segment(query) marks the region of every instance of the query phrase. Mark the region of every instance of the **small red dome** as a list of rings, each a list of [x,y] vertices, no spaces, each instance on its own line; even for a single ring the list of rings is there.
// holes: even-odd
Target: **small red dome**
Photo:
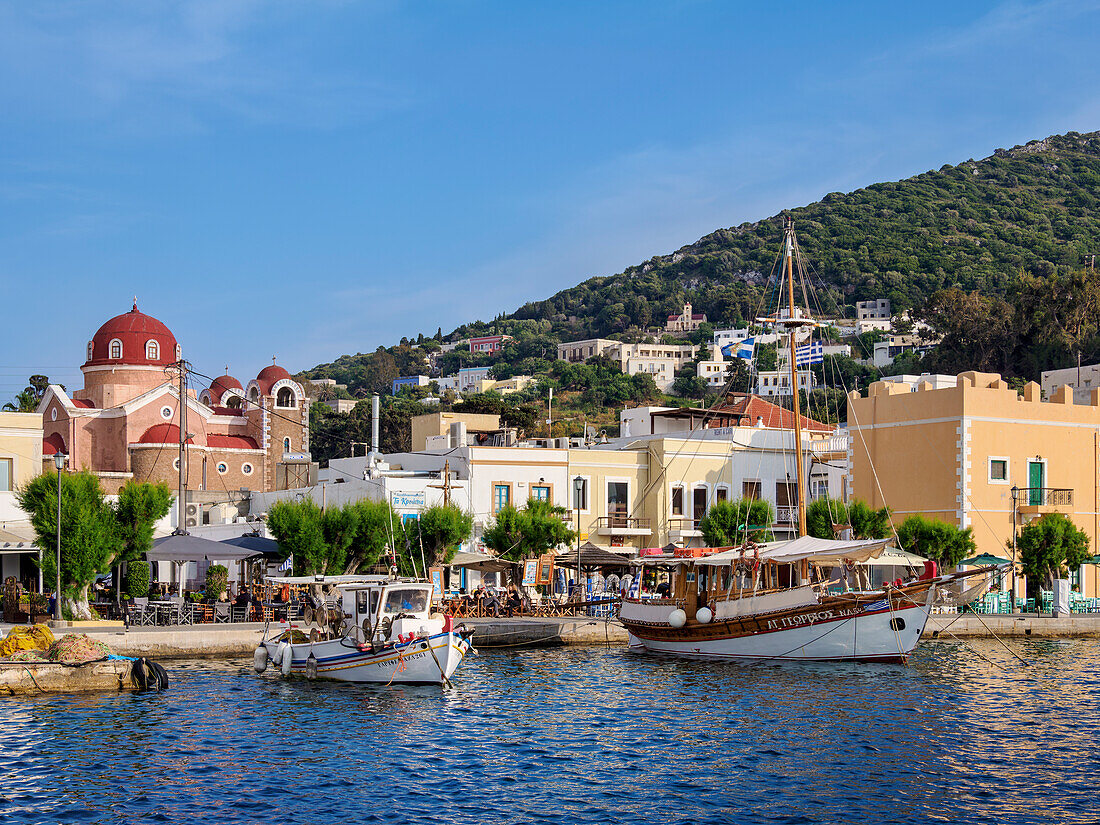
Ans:
[[[139,443],[154,444],[179,444],[180,432],[178,425],[167,423],[161,423],[148,428],[139,440]],[[195,442],[189,438],[187,443],[192,444]]]
[[[239,381],[233,377],[228,375],[223,375],[214,379],[209,388],[209,394],[213,405],[218,405],[222,399],[226,391],[230,389],[240,390],[243,397],[243,387]]]
[[[52,456],[57,453],[67,454],[64,439],[59,433],[54,433],[43,439],[43,456]]]
[[[165,366],[177,360],[177,342],[171,331],[160,321],[139,311],[135,304],[130,312],[114,317],[102,325],[91,340],[85,366],[112,365]],[[111,343],[116,341],[121,345],[121,353],[117,347],[112,351]]]
[[[283,367],[273,364],[262,369],[255,380],[260,387],[261,392],[265,395],[269,394],[272,387],[279,381],[285,379],[292,379],[290,373]]]

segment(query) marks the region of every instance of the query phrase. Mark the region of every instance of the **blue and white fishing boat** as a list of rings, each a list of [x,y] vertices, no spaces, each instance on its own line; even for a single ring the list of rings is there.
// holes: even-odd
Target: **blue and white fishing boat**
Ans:
[[[283,675],[372,683],[433,683],[447,685],[471,647],[473,631],[432,610],[433,586],[430,582],[374,576],[341,576],[328,578],[296,577],[271,578],[273,584],[331,584],[335,589],[335,614],[298,636],[294,627],[283,625],[265,638],[255,652],[254,668],[262,673],[270,666],[279,669]]]

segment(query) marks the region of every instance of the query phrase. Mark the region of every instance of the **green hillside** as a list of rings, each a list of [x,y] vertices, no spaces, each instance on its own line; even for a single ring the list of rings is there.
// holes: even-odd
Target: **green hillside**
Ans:
[[[716,326],[739,325],[756,315],[779,248],[785,215],[792,215],[821,309],[826,314],[853,315],[856,300],[890,297],[896,311],[914,307],[959,347],[943,347],[936,367],[1000,365],[1006,374],[1032,376],[1035,369],[1062,366],[1074,349],[1094,350],[1095,329],[1087,319],[1067,339],[1058,329],[1036,326],[1035,305],[1014,307],[1021,295],[1042,296],[1056,308],[1067,299],[1066,278],[1079,277],[1087,255],[1100,249],[1100,133],[1079,134],[1071,132],[916,176],[900,182],[876,184],[847,194],[831,193],[818,202],[759,221],[717,231],[669,255],[657,257],[612,276],[595,277],[544,300],[528,303],[510,315],[463,325],[445,337],[452,340],[471,335],[506,332],[516,338],[496,360],[462,351],[448,353],[440,365],[445,375],[462,366],[493,363],[498,379],[516,373],[545,374],[553,361],[557,342],[592,336],[632,338],[647,327],[660,326],[688,300]],[[425,371],[427,350],[438,348],[439,333],[431,339],[418,336],[372,353],[346,356],[303,373],[304,377],[334,377],[356,395],[388,391],[392,377]],[[993,345],[973,345],[962,330],[950,330],[951,313],[943,308],[960,299],[956,293],[978,293],[995,302],[983,311],[1002,317],[1011,303],[1015,309],[1015,333],[998,338],[999,358],[987,354]],[[1038,359],[1028,357],[1036,342],[1051,344]]]
[[[900,310],[916,305],[947,286],[1001,295],[1020,270],[1041,274],[1082,266],[1086,254],[1100,250],[1100,133],[1070,133],[1006,150],[999,149],[989,158],[944,167],[898,182],[876,184],[847,194],[831,193],[818,202],[753,223],[718,230],[672,254],[654,258],[614,276],[593,278],[544,300],[525,304],[511,318],[550,320],[556,330],[605,335],[676,312],[685,298],[716,323],[734,323],[755,313],[760,289],[776,259],[786,214],[793,216],[804,256],[811,266],[823,310],[832,313],[863,299],[886,297]]]

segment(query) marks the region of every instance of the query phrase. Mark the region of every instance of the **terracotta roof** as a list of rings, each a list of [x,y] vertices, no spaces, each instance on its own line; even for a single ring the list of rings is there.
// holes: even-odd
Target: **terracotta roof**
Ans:
[[[715,413],[749,417],[748,426],[756,426],[758,418],[762,418],[764,427],[775,428],[792,429],[794,422],[793,412],[767,401],[756,395],[746,394],[738,394],[735,401],[713,408]],[[817,430],[831,433],[835,427],[804,416],[800,416],[802,428],[806,430]]]
[[[177,425],[169,423],[161,423],[148,428],[137,443],[167,444],[178,444],[180,439],[180,431]],[[194,440],[190,438],[186,442],[193,445]]]
[[[771,403],[755,395],[743,394],[731,394],[732,401],[709,409],[691,408],[682,408],[651,413],[653,417],[688,419],[705,427],[744,426],[756,426],[758,418],[762,419],[763,427],[791,430],[793,426],[793,412]],[[835,428],[830,425],[800,415],[803,430],[831,433]]]
[[[177,342],[171,331],[160,321],[139,311],[135,303],[131,311],[110,319],[99,328],[92,338],[92,352],[84,366],[113,365],[164,366],[175,362]],[[122,358],[110,358],[110,342],[117,338],[122,344]],[[147,358],[147,343],[152,340],[158,343],[158,357],[154,359]]]
[[[208,434],[207,439],[208,446],[213,448],[234,449],[244,449],[255,450],[259,449],[257,442],[249,436],[213,434]]]
[[[73,398],[75,399],[71,399],[73,405],[79,408],[83,408],[88,409],[95,408],[94,402],[84,399],[77,399]]]
[[[242,412],[240,408],[234,408],[222,406],[212,406],[211,408],[215,414],[220,415],[227,416],[242,417]]]

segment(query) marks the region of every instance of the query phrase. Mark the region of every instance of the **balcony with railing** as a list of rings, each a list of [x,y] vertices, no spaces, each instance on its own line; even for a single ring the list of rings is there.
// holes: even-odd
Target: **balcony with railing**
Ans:
[[[680,539],[694,537],[701,537],[702,533],[699,526],[699,520],[691,518],[673,518],[668,520],[668,526],[670,537],[674,541]]]
[[[1073,489],[1040,487],[1030,487],[1015,489],[1018,513],[1022,516],[1038,516],[1053,513],[1069,513],[1073,511],[1074,504]]]
[[[776,515],[776,525],[786,525],[795,524],[798,520],[798,510],[797,506],[785,506],[781,505],[775,507]]]
[[[624,514],[614,514],[597,518],[596,533],[600,535],[621,535],[646,536],[653,535],[649,518],[633,517]]]

